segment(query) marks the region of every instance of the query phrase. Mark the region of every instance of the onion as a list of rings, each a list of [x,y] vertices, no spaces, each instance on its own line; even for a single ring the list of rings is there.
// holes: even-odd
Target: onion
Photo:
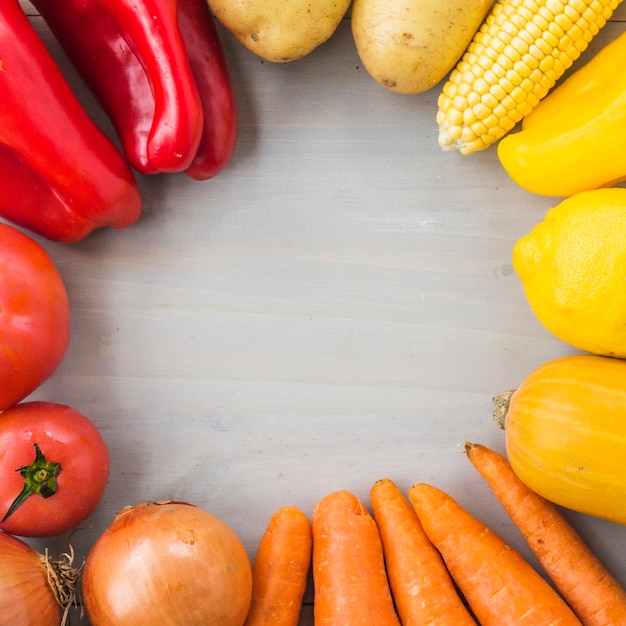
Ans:
[[[123,509],[116,516],[109,528],[96,540],[85,561],[82,586],[82,598],[85,610],[92,626],[163,626],[243,626],[249,607],[252,587],[252,577],[250,560],[240,539],[228,525],[215,516],[190,504],[178,502],[142,503]]]
[[[69,610],[74,601],[79,575],[79,571],[72,567],[73,554],[64,555],[64,559],[56,560],[39,553],[21,540],[0,530],[0,614],[3,624],[14,626],[58,626],[66,622]]]

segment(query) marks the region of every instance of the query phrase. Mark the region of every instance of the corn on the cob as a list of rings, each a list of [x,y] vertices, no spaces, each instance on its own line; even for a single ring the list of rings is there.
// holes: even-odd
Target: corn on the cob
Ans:
[[[498,0],[474,37],[466,52],[451,73],[438,99],[437,123],[439,127],[439,145],[445,150],[458,150],[465,155],[484,149],[502,137],[532,110],[587,47],[589,43],[611,16],[622,0]]]

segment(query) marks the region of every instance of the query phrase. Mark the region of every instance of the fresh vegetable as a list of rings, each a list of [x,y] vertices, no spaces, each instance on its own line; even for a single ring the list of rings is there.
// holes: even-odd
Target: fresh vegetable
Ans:
[[[68,298],[64,283],[53,261],[43,247],[29,236],[7,224],[0,223],[0,411],[8,408],[24,399],[54,373],[66,354],[70,336],[70,318]]]
[[[217,18],[239,42],[256,55],[268,61],[279,63],[293,61],[304,57],[330,38],[335,31],[350,5],[350,0],[319,0],[313,3],[303,0],[291,0],[287,2],[276,0],[208,0],[209,5]]]
[[[391,91],[406,94],[421,93],[433,87],[445,77],[465,51],[492,4],[494,0],[456,0],[444,3],[433,0],[354,0],[351,7],[351,27],[358,54],[365,68],[376,81]]]
[[[153,626],[157,624],[201,624],[205,626],[242,626],[249,608],[252,584],[251,566],[245,548],[232,528],[219,518],[190,504],[179,502],[142,503],[124,508],[93,545],[84,564],[82,586],[82,598],[91,626]]]
[[[467,457],[487,482],[498,499],[526,540],[529,546],[561,594],[585,626],[609,626],[613,624],[626,624],[626,592],[610,574],[554,505],[530,489],[517,477],[506,458],[485,446],[468,442],[465,446]]]
[[[626,189],[615,188],[588,191],[569,197],[548,212],[543,221],[516,243],[513,252],[513,264],[519,276],[531,307],[538,320],[559,339],[581,350],[600,355],[626,357],[626,291],[624,287],[626,272]]]
[[[439,550],[453,578],[482,626],[553,624],[580,626],[580,622],[564,601],[518,552],[508,545],[492,530],[466,510],[448,494],[433,486],[419,482],[410,488],[409,497],[429,538]]]
[[[191,67],[200,95],[203,114],[203,129],[199,146],[191,163],[184,172],[191,178],[197,180],[205,180],[213,177],[223,170],[230,161],[236,148],[238,125],[238,117],[237,106],[229,71],[214,20],[211,14],[206,0],[178,0],[178,24],[185,43]]]
[[[0,216],[49,239],[64,242],[73,242],[83,238],[96,228],[107,226],[123,229],[138,220],[141,209],[141,198],[131,171],[121,153],[103,132],[92,122],[67,83],[60,70],[16,0],[5,0],[0,7],[0,46],[2,53],[0,88],[2,103],[0,110]]]
[[[35,401],[21,403],[3,412],[0,417],[0,528],[6,532],[25,537],[45,537],[63,534],[75,528],[95,511],[103,496],[109,475],[109,458],[107,446],[94,424],[73,408],[55,403]]]
[[[573,355],[549,361],[532,371],[514,391],[505,392],[496,397],[494,416],[497,422],[505,431],[507,457],[514,471],[527,486],[552,502],[574,510],[626,524],[626,483],[624,426],[626,422],[626,361],[589,355]]]
[[[42,15],[76,68],[102,105],[114,125],[126,155],[133,167],[143,173],[188,171],[193,178],[202,179],[211,177],[225,165],[233,152],[236,130],[236,113],[230,80],[215,27],[203,0],[34,0],[33,4]]]
[[[532,193],[554,196],[570,196],[582,191],[611,186],[626,178],[626,168],[623,164],[623,145],[626,138],[626,81],[621,81],[621,70],[626,62],[626,33],[607,45],[590,61],[571,75],[539,104],[523,121],[521,132],[510,134],[499,143],[497,151],[501,164],[515,182]]]
[[[0,605],[2,609],[2,623],[12,626],[58,626],[66,623],[69,611],[74,601],[78,584],[79,570],[72,566],[73,556],[71,552],[58,559],[38,553],[29,545],[7,533],[0,531]]]
[[[411,504],[393,481],[389,479],[383,479],[376,482],[370,491],[372,511],[380,532],[387,571],[395,604],[403,626],[418,626],[424,624],[436,624],[440,626],[475,626],[475,622],[462,601],[439,553],[427,536]]]
[[[437,122],[439,126],[439,144],[445,150],[458,150],[464,155],[487,148],[506,134],[523,118],[531,112],[565,72],[578,58],[620,4],[622,0],[497,0],[494,6],[444,85],[438,101]]]
[[[244,626],[297,626],[299,619],[311,561],[312,543],[312,534],[309,519],[301,509],[295,506],[284,506],[274,513],[259,543],[253,566],[253,581],[251,605]]]
[[[315,507],[312,516],[313,546],[313,579],[315,591],[314,606],[314,623],[329,626],[368,626],[372,624],[379,626],[399,626],[399,621],[395,612],[386,572],[381,539],[376,523],[358,498],[348,491],[336,491],[322,498]]]

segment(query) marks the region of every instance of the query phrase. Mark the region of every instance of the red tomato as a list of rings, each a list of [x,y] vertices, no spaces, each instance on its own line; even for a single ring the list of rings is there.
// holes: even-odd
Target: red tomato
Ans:
[[[29,236],[6,224],[0,222],[0,411],[10,407],[24,399],[53,373],[66,353],[70,335],[69,308],[65,286],[52,260],[42,246]]]
[[[5,532],[25,537],[46,537],[59,535],[72,530],[95,511],[104,493],[109,475],[109,461],[108,448],[94,424],[77,411],[67,406],[39,401],[21,403],[0,414],[0,519],[4,517],[0,527]],[[10,509],[20,494],[25,495],[20,504],[10,513]],[[24,487],[30,482],[41,491],[33,493]]]

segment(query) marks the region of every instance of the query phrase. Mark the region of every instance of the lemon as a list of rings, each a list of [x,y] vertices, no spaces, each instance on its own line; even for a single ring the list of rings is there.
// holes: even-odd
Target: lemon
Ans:
[[[574,347],[593,354],[625,358],[626,354],[626,188],[610,188],[582,192],[568,198],[547,212],[543,221],[514,245],[513,264],[522,284],[531,308],[539,321],[556,337]]]

